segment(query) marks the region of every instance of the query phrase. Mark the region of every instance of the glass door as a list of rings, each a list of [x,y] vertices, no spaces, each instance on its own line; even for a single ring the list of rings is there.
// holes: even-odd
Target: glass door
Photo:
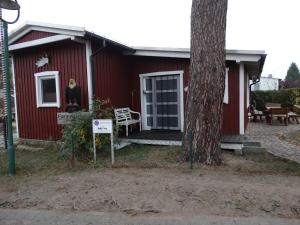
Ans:
[[[145,78],[144,87],[144,100],[146,115],[146,120],[147,127],[151,127],[151,129],[180,130],[180,86],[179,81],[180,83],[179,75],[165,75],[163,76],[157,76],[149,77]]]

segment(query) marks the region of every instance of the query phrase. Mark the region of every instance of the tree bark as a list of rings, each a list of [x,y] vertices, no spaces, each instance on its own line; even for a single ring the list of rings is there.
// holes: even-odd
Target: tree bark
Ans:
[[[190,70],[189,85],[186,108],[187,110],[185,122],[184,143],[185,154],[184,156],[185,160],[189,160],[188,141],[188,134],[190,130],[193,136],[192,140],[193,160],[210,165],[220,165],[222,161],[221,156],[221,149],[220,145],[223,116],[223,102],[224,90],[226,50],[225,51],[226,28],[227,0],[193,0],[191,20],[191,55]]]

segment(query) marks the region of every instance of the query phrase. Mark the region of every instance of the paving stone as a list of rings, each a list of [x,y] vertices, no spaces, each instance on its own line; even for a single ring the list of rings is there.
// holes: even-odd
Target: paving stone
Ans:
[[[275,121],[272,126],[265,123],[257,122],[256,123],[252,122],[249,123],[248,128],[246,132],[246,137],[251,141],[259,141],[264,148],[269,152],[277,156],[283,157],[300,163],[300,146],[295,143],[291,143],[286,140],[279,139],[280,136],[284,136],[291,132],[300,131],[300,125],[295,123],[291,123],[287,126],[281,124],[277,121]]]

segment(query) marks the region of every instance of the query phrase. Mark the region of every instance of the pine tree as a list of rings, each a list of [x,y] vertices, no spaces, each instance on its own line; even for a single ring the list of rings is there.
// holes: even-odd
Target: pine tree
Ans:
[[[221,164],[221,150],[220,146],[223,109],[223,102],[226,54],[225,47],[226,26],[227,4],[227,0],[193,0],[191,20],[191,58],[189,84],[187,103],[187,111],[184,138],[185,160],[189,159],[188,148],[188,137],[189,131],[192,131],[193,137],[192,143],[194,160],[198,162],[210,165],[217,165]]]
[[[292,62],[287,72],[287,74],[285,78],[285,80],[290,80],[288,81],[300,79],[300,74],[298,66],[297,67],[296,63]]]

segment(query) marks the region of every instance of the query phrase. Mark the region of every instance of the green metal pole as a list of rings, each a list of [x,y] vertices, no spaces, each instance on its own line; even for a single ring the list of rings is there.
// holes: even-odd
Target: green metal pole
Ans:
[[[191,129],[188,133],[189,147],[189,153],[190,165],[190,169],[193,169],[193,152],[192,145],[193,137]]]
[[[11,99],[11,87],[10,83],[9,64],[9,60],[8,39],[8,32],[7,23],[4,21],[2,21],[3,25],[4,35],[4,62],[4,66],[6,77],[6,88],[6,97],[7,105],[6,103],[7,115],[7,132],[8,130],[7,136],[8,140],[7,144],[8,160],[8,174],[10,175],[14,175],[15,173],[15,157],[13,145],[13,141],[12,120]]]

